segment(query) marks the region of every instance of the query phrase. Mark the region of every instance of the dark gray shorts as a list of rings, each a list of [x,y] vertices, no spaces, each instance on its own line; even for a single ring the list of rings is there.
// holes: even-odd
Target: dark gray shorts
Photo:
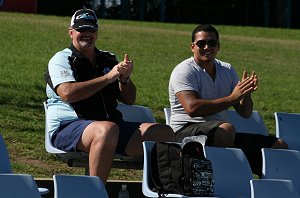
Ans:
[[[261,148],[271,148],[278,138],[270,135],[266,136],[258,134],[246,133],[241,133],[237,132],[235,136],[235,147],[242,149],[246,156],[250,164],[252,171],[259,176],[263,175],[261,171],[262,169],[262,159]],[[208,122],[196,123],[188,123],[178,131],[176,133],[176,137],[178,141],[182,141],[184,137],[199,135],[207,135],[207,139],[206,144],[207,146],[211,146],[214,137],[215,131],[223,122],[221,121],[206,121]]]
[[[61,122],[60,126],[55,132],[51,140],[54,146],[59,149],[65,151],[72,151],[72,152],[76,151],[76,146],[82,134],[86,127],[94,121],[90,120],[79,119],[77,120],[69,121],[65,121]],[[137,122],[131,122],[121,121],[116,124],[119,126],[119,133],[118,144],[116,153],[120,154],[125,155],[125,148],[129,140],[132,135],[139,127],[141,123]]]
[[[177,140],[181,142],[182,141],[184,137],[201,135],[205,135],[207,136],[206,145],[209,146],[212,144],[215,132],[216,129],[223,123],[225,122],[221,121],[207,121],[205,122],[199,122],[197,123],[189,122],[186,124],[179,130],[175,133],[176,137]]]

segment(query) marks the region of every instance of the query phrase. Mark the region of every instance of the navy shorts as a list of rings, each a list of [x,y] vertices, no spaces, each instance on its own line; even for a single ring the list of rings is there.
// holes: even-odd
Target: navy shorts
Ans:
[[[57,148],[64,151],[72,152],[77,151],[76,146],[82,134],[86,127],[95,121],[91,120],[77,119],[79,120],[67,121],[62,121],[59,128],[56,130],[51,140],[53,145]],[[141,123],[139,122],[131,122],[121,121],[116,124],[119,126],[119,133],[118,144],[117,148],[116,153],[123,155],[127,155],[125,153],[125,148],[129,140],[132,135],[139,127]]]

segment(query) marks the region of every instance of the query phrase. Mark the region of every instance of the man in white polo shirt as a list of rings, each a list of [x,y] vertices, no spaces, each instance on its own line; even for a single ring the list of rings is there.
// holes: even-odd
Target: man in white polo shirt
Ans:
[[[220,48],[219,37],[219,33],[212,25],[204,24],[198,26],[193,30],[192,35],[191,49],[193,53],[192,57],[185,60],[176,66],[171,75],[169,85],[169,99],[171,107],[171,126],[175,132],[177,140],[182,140],[184,137],[198,135],[207,135],[207,140],[206,145],[220,147],[237,147],[243,149],[249,161],[254,173],[261,176],[261,148],[289,148],[284,141],[273,136],[266,136],[247,133],[236,133],[234,126],[229,122],[227,112],[228,108],[234,107],[238,114],[243,117],[247,118],[251,116],[253,109],[253,102],[250,95],[258,89],[258,76],[253,72],[249,76],[245,70],[241,81],[231,64],[215,59]]]

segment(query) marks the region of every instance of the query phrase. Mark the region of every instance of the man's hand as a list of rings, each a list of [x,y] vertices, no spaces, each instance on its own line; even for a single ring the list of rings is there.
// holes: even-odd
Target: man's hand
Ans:
[[[257,90],[258,88],[258,78],[254,71],[252,71],[252,73],[250,77],[251,81],[252,79],[253,85],[253,90],[252,92]],[[248,77],[247,75],[247,71],[245,71],[243,72],[242,81],[243,81]]]
[[[247,94],[249,94],[254,91],[254,87],[255,87],[253,79],[249,77],[247,77],[243,75],[243,77],[242,81],[239,81],[237,85],[235,87],[233,91],[230,96],[231,96],[232,100],[238,102],[244,98]]]
[[[239,103],[238,103],[235,105],[234,106],[235,110],[242,116],[246,118],[248,118],[251,116],[253,108],[253,102],[251,98],[251,93],[257,90],[258,88],[258,80],[257,76],[254,71],[252,73],[250,77],[249,78],[246,71],[243,72],[242,81],[241,80],[233,91],[234,93],[237,88],[237,92],[235,93],[241,94],[236,97],[239,98]],[[239,88],[236,87],[243,87],[245,88],[241,88],[242,91],[243,89],[242,93],[238,91],[240,89]],[[249,87],[248,90],[246,87]],[[240,85],[243,84],[243,86]]]
[[[126,82],[130,76],[133,70],[133,61],[130,61],[127,54],[125,54],[124,59],[123,61],[119,63],[114,67],[113,68],[108,74],[107,72],[107,78],[108,78],[110,82],[112,82],[118,79],[118,77],[121,82]]]
[[[118,64],[118,70],[120,73],[119,80],[122,82],[126,82],[129,78],[133,70],[133,61],[129,60],[128,54],[125,54],[124,59],[123,61]]]
[[[105,75],[109,81],[109,83],[111,83],[118,79],[121,74],[119,70],[119,68],[120,62],[119,64],[113,67],[111,71],[110,71]]]

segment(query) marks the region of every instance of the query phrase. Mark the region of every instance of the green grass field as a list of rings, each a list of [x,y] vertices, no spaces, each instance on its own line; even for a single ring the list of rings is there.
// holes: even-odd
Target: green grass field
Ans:
[[[14,172],[31,174],[35,177],[51,177],[56,173],[83,173],[83,169],[69,168],[64,164],[56,160],[55,156],[46,153],[44,146],[44,113],[42,103],[45,98],[45,83],[43,77],[49,60],[56,52],[69,46],[70,40],[67,33],[70,20],[70,17],[60,17],[0,12],[0,50],[0,129],[9,150]],[[252,95],[255,103],[254,109],[261,113],[270,132],[275,133],[274,111],[293,112],[300,112],[300,84],[299,80],[300,60],[300,30],[262,28],[252,27],[240,27],[215,25],[220,34],[221,47],[218,58],[232,64],[241,75],[243,70],[250,71],[255,70],[259,77],[259,90]],[[97,43],[98,48],[114,52],[121,61],[126,52],[134,62],[135,67],[132,79],[136,84],[138,91],[137,104],[151,107],[158,121],[164,123],[163,107],[168,106],[168,82],[171,71],[178,63],[192,55],[190,48],[191,32],[197,24],[175,24],[106,20],[99,20],[99,39]],[[110,179],[122,179],[141,180],[141,171],[113,170]]]

